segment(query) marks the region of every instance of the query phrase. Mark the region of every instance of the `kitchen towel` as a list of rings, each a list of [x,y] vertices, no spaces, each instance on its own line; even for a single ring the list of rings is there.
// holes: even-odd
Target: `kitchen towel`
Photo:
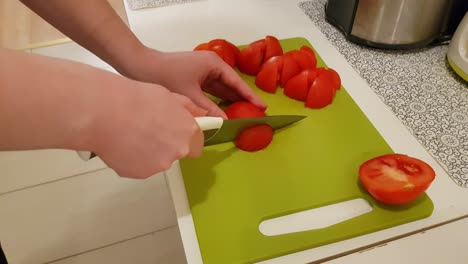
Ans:
[[[134,10],[146,8],[150,8],[161,7],[170,5],[181,4],[198,1],[204,1],[202,0],[127,0],[128,5],[130,9]]]
[[[468,188],[468,87],[466,82],[453,72],[446,59],[448,45],[430,47],[422,49],[405,51],[401,50],[386,50],[371,48],[353,43],[347,40],[341,32],[325,20],[325,8],[326,0],[303,1],[298,5],[328,39],[367,82],[372,89],[447,172],[455,183],[462,187]]]

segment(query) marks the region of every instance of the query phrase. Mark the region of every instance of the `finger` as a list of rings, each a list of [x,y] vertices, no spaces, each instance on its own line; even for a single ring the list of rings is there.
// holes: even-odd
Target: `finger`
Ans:
[[[199,89],[197,89],[201,92],[196,96],[192,97],[193,102],[197,104],[203,108],[208,110],[207,116],[216,116],[221,117],[225,119],[227,119],[227,117],[224,111],[216,104],[203,94],[203,92]]]
[[[205,86],[204,89],[206,92],[221,99],[233,102],[242,100],[242,98],[239,94],[234,91],[229,87],[218,81],[213,81]]]
[[[176,99],[178,101],[184,106],[186,110],[190,112],[194,117],[205,116],[208,112],[208,110],[202,108],[197,105],[191,100],[187,97],[183,95],[175,93],[172,93]]]
[[[242,79],[232,68],[226,64],[224,65],[220,65],[219,68],[221,72],[220,76],[220,80],[233,90],[237,92],[242,97],[246,100],[250,102],[263,110],[267,108],[267,105],[261,99]]]
[[[204,145],[204,137],[202,132],[200,128],[193,136],[190,143],[190,150],[187,156],[190,157],[198,157],[202,154]]]

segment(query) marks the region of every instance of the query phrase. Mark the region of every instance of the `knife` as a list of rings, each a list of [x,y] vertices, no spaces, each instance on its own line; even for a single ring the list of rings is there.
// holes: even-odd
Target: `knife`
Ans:
[[[195,119],[203,132],[205,140],[204,142],[204,146],[208,146],[233,141],[242,130],[252,126],[264,124],[271,126],[273,130],[276,130],[298,122],[307,116],[295,115],[275,115],[271,116],[248,118],[242,118],[226,120],[220,117],[196,117]],[[86,161],[96,156],[95,154],[87,151],[77,151],[79,156]]]

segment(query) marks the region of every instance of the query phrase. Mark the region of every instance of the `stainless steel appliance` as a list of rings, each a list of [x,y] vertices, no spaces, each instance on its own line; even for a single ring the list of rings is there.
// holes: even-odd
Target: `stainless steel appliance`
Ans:
[[[385,48],[414,48],[434,44],[447,43],[453,35],[455,30],[468,9],[468,0],[328,0],[325,11],[327,21],[341,30],[350,41],[374,47]]]

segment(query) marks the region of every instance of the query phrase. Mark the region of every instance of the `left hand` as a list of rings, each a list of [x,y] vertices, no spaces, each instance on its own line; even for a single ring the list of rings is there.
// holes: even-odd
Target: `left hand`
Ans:
[[[126,68],[122,73],[130,78],[145,82],[150,82],[162,85],[174,92],[187,96],[195,103],[208,111],[207,115],[227,118],[224,112],[202,92],[206,92],[221,99],[230,101],[247,100],[263,110],[268,107],[241,78],[233,68],[232,68],[213,52],[207,51],[167,52],[160,52],[146,47],[141,56],[135,56],[135,62],[128,64]]]

